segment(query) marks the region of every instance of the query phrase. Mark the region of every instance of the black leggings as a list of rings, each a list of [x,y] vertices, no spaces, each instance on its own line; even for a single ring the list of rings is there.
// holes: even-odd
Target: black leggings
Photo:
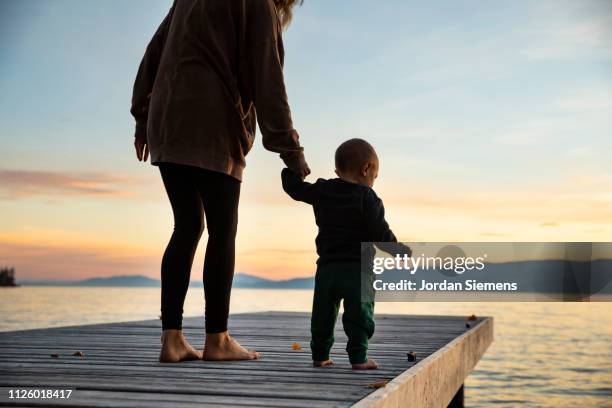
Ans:
[[[160,163],[159,167],[163,182],[172,207],[174,218],[174,231],[164,254],[161,267],[161,281],[162,285],[161,304],[162,329],[182,329],[182,319],[184,302],[189,284],[192,265],[196,249],[204,228],[204,213],[208,226],[208,241],[206,251],[203,276],[205,300],[205,325],[207,333],[219,333],[227,330],[231,288],[234,274],[235,254],[235,240],[237,228],[240,181],[222,173],[186,165],[171,163]]]

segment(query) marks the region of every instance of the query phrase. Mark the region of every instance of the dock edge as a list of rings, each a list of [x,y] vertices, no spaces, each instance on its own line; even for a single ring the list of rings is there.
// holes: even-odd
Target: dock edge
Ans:
[[[435,408],[439,407],[446,408],[485,352],[493,341],[494,333],[493,317],[486,317],[472,328],[453,340],[437,351],[408,369],[392,380],[383,388],[381,388],[354,404],[353,408],[396,408],[405,407],[418,408],[422,407]]]

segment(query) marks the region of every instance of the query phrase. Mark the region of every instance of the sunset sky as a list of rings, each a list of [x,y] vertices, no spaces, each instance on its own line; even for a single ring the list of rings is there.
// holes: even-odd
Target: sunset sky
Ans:
[[[313,173],[311,179],[333,176],[333,152],[339,143],[354,136],[370,140],[380,155],[381,169],[375,190],[383,198],[391,227],[402,241],[612,241],[612,6],[609,1],[419,1],[306,0],[285,35],[285,76],[293,117]],[[54,0],[24,0],[0,3],[0,265],[15,266],[19,279],[71,279],[129,274],[159,277],[161,256],[172,231],[172,215],[157,167],[137,162],[133,147],[133,120],[129,113],[133,80],[146,45],[171,5],[171,0]],[[281,159],[262,148],[260,135],[248,159],[242,187],[236,271],[276,279],[314,275],[316,225],[310,207],[289,200],[280,187]],[[201,279],[205,233],[194,262],[192,280]]]

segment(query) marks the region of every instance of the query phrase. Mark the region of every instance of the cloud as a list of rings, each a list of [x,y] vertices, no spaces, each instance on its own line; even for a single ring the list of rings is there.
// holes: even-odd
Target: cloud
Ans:
[[[159,279],[160,262],[163,251],[162,247],[152,248],[116,242],[95,240],[84,234],[40,229],[11,234],[0,234],[0,266],[15,266],[18,280],[62,280],[121,275],[144,275]],[[238,250],[236,271],[277,279],[305,276],[311,274],[316,260],[316,254],[313,243],[312,248],[287,250],[275,247]],[[191,280],[200,280],[204,257],[199,252],[192,268]]]
[[[612,16],[608,1],[597,4],[593,2],[552,1],[550,2],[543,2],[534,7],[530,23],[524,30],[526,37],[525,46],[522,52],[527,58],[536,60],[574,58],[584,56],[595,56],[608,59],[612,58]]]
[[[241,255],[246,256],[259,256],[263,254],[268,255],[284,255],[293,256],[312,255],[312,249],[299,249],[283,248],[277,247],[279,248],[267,248],[253,249],[241,251]]]
[[[605,225],[612,225],[612,195],[609,191],[609,186],[612,182],[612,175],[606,174],[593,175],[592,174],[570,176],[554,184],[543,185],[527,183],[523,187],[508,189],[499,187],[495,189],[451,189],[440,186],[415,183],[410,190],[388,188],[378,191],[390,213],[407,208],[413,213],[428,214],[459,219],[474,217],[500,222],[504,220],[536,223],[541,226],[558,226],[562,224]]]
[[[609,114],[609,111],[612,111],[612,89],[608,89],[586,90],[561,99],[557,102],[557,106],[560,110],[573,112],[596,111],[602,110]]]
[[[572,27],[556,27],[546,29],[533,33],[533,38],[539,38],[540,40],[536,40],[523,50],[524,55],[532,59],[550,59],[573,58],[583,55],[595,54],[603,56],[608,58],[612,57],[612,45],[609,40],[610,30],[604,26],[600,21],[580,24]]]
[[[507,233],[489,232],[485,232],[481,233],[482,236],[491,237],[511,237],[514,235]]]
[[[137,180],[131,178],[102,173],[79,173],[44,171],[33,171],[0,169],[0,199],[18,199],[39,196],[51,197],[64,196],[84,196],[123,197],[132,197],[135,193],[130,189],[125,186],[137,184]]]
[[[106,276],[121,274],[136,274],[152,276],[158,273],[159,255],[139,248],[117,247],[93,243],[86,246],[73,243],[51,242],[39,243],[35,237],[31,237],[27,240],[8,237],[0,237],[0,258],[4,266],[11,266],[15,267],[18,279],[48,280],[83,279],[91,277]]]
[[[550,115],[535,118],[523,120],[509,125],[505,131],[494,137],[494,140],[501,145],[520,147],[538,145],[542,147],[548,147],[561,137],[570,133],[584,130],[584,125],[576,121],[574,117],[569,116],[557,117]]]

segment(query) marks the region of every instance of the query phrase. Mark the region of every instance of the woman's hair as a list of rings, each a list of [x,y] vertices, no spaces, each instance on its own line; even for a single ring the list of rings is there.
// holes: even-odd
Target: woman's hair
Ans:
[[[292,11],[294,6],[303,4],[303,0],[274,0],[275,5],[280,18],[281,24],[283,29],[286,29],[289,25],[292,19],[293,13]]]

